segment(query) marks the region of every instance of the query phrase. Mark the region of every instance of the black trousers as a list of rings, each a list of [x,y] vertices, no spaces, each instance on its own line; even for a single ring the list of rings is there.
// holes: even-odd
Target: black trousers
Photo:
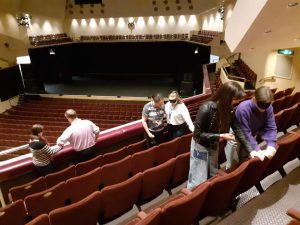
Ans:
[[[80,162],[86,161],[93,158],[96,155],[95,146],[93,146],[91,147],[80,151],[76,151],[75,153],[74,164],[76,164]]]
[[[46,175],[51,173],[54,172],[54,169],[51,163],[47,164],[49,165],[43,166],[39,166],[35,165],[36,170],[37,170],[39,176],[46,176]]]
[[[156,132],[150,131],[154,136],[154,138],[150,138],[147,133],[144,133],[144,134],[146,141],[147,148],[154,147],[152,146],[158,145],[163,142],[163,135],[164,131],[163,130],[161,131]]]

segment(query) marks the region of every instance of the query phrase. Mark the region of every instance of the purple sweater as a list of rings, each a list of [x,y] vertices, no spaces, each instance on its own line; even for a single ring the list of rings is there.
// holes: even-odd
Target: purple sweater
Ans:
[[[260,148],[254,136],[259,135],[267,144],[267,146],[271,146],[275,147],[276,142],[277,138],[277,127],[276,127],[272,105],[269,106],[266,111],[260,112],[257,108],[253,100],[251,99],[242,102],[238,106],[236,110],[235,115],[240,124],[241,128],[244,132],[245,135],[249,141],[251,146],[255,150],[259,150]]]

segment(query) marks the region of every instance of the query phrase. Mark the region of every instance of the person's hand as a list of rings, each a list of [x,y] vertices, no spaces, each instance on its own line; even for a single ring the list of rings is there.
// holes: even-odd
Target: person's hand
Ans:
[[[276,149],[274,147],[270,146],[269,146],[266,148],[267,149],[263,151],[264,155],[270,159],[275,155],[276,151]]]
[[[220,140],[235,140],[235,136],[233,134],[229,133],[223,133],[225,134],[220,134]]]
[[[155,137],[150,131],[148,134],[149,138],[154,138]]]
[[[251,158],[258,157],[262,162],[264,160],[265,156],[261,150],[257,151],[254,150],[250,152],[250,156]]]

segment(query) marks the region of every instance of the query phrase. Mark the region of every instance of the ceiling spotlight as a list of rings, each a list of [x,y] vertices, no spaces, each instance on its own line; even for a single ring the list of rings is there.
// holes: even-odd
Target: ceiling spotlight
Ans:
[[[197,47],[194,52],[194,54],[198,54],[198,47]]]
[[[266,34],[271,33],[273,31],[269,29],[263,32]]]
[[[54,53],[53,49],[50,49],[49,54],[51,55],[55,55],[55,51]]]
[[[294,7],[298,5],[300,3],[297,2],[293,2],[295,3],[290,3],[286,6],[290,7]]]

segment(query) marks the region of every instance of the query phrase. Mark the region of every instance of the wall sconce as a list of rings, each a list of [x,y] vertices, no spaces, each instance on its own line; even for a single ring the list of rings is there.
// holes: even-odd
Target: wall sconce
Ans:
[[[218,10],[218,11],[220,14],[220,19],[223,20],[224,20],[224,17],[225,9],[224,5],[221,5]]]
[[[33,17],[29,14],[24,13],[20,13],[16,15],[17,22],[19,26],[24,26],[29,27],[30,23],[30,21],[32,18]]]
[[[131,34],[132,32],[135,28],[135,22],[133,17],[129,17],[131,18],[128,18],[128,23],[127,24],[129,30],[130,28]]]

